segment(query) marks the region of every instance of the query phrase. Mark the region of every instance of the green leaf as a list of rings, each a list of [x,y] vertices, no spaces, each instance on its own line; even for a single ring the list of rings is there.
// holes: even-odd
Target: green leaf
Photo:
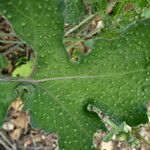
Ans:
[[[13,83],[9,82],[11,83],[5,82],[1,82],[0,80],[0,127],[4,119],[6,111],[7,111],[9,105],[15,98],[15,94],[14,90],[16,86],[16,83]]]
[[[7,65],[7,61],[5,59],[1,54],[0,57],[0,72],[1,70],[1,69],[5,67]]]
[[[144,8],[142,14],[141,13],[142,17],[146,18],[150,18],[150,7],[148,8]]]
[[[112,138],[114,134],[114,133],[110,131],[110,132],[106,134],[103,138],[104,143],[105,142],[109,142]]]
[[[18,67],[12,72],[12,76],[15,77],[19,76],[20,77],[29,77],[27,76],[31,75],[32,71],[33,63],[34,62],[31,61],[27,62],[28,63],[22,65]]]
[[[31,110],[33,125],[40,128],[50,131],[57,132],[60,138],[60,145],[61,149],[82,149],[87,150],[91,149],[92,143],[92,138],[93,134],[100,127],[99,119],[88,113],[86,107],[88,103],[93,103],[102,108],[113,117],[117,116],[120,120],[124,120],[131,125],[136,125],[147,121],[146,112],[143,104],[148,102],[150,97],[149,87],[150,75],[150,53],[149,49],[150,37],[150,19],[139,21],[126,29],[121,35],[115,39],[98,39],[91,54],[87,57],[78,65],[71,64],[68,60],[63,43],[63,38],[64,32],[63,28],[64,24],[64,2],[61,0],[52,0],[38,1],[34,0],[30,1],[14,0],[9,0],[0,2],[0,7],[1,13],[5,15],[11,22],[18,36],[30,44],[37,53],[37,64],[36,71],[31,79],[26,79],[27,84],[33,84],[34,88],[34,93],[31,98],[30,95],[24,97],[26,105],[26,108]],[[4,93],[11,92],[5,88],[12,83],[5,83]],[[0,88],[4,88],[3,87],[0,82]],[[7,99],[12,100],[9,96]]]
[[[65,11],[66,16],[65,21],[66,23],[73,24],[79,23],[86,15],[85,7],[83,1],[84,0],[68,0],[70,1],[66,1],[66,5],[67,3],[66,7],[67,7]]]

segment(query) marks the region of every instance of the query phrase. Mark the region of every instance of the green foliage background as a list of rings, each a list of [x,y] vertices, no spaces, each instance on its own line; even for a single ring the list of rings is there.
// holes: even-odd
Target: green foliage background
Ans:
[[[61,0],[31,0],[10,0],[0,1],[0,13],[4,15],[11,23],[15,31],[20,38],[30,44],[37,53],[37,58],[36,70],[26,83],[18,81],[14,82],[8,81],[4,82],[0,81],[0,105],[1,103],[0,115],[1,123],[9,103],[16,97],[16,88],[19,86],[24,85],[30,88],[29,93],[24,96],[25,108],[30,110],[33,126],[49,131],[58,133],[60,140],[60,145],[61,149],[67,149],[78,150],[82,149],[87,150],[91,149],[93,133],[102,126],[98,118],[93,114],[87,112],[86,107],[88,103],[94,104],[102,109],[111,116],[120,121],[124,120],[131,125],[135,125],[147,122],[145,104],[149,102],[150,94],[149,90],[150,86],[150,52],[149,48],[150,38],[150,19],[146,19],[138,21],[127,26],[126,29],[122,30],[119,36],[106,39],[102,36],[98,38],[90,55],[83,58],[79,65],[75,65],[70,63],[67,57],[63,43],[64,27],[64,22],[68,22],[69,18],[73,22],[78,22],[80,19],[78,14],[84,14],[82,5],[80,10],[76,12],[76,10],[80,4],[80,1],[69,1],[68,7],[67,11],[71,12],[65,21],[64,20],[65,1]],[[43,80],[44,78],[45,82],[39,82]],[[127,18],[122,21],[126,22]],[[5,77],[1,76],[1,80]]]

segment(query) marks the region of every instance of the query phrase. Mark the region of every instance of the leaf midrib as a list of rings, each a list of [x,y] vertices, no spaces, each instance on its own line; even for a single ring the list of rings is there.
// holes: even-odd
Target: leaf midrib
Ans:
[[[139,73],[143,73],[149,71],[146,69],[139,69],[132,71],[113,74],[107,74],[96,76],[92,75],[78,76],[72,76],[58,77],[54,77],[39,79],[38,80],[34,79],[16,79],[9,77],[11,78],[0,78],[0,82],[10,81],[13,82],[22,82],[35,83],[39,83],[49,81],[67,80],[72,80],[76,79],[74,80],[85,79],[95,79],[99,78],[103,79],[107,78],[105,79],[109,78],[107,79],[112,78],[116,78],[114,77],[118,78],[123,76],[128,75]]]

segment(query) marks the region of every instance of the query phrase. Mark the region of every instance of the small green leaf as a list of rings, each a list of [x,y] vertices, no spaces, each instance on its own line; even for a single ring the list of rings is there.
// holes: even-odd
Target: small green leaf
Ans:
[[[2,123],[6,114],[5,114],[7,110],[10,103],[15,99],[15,95],[14,90],[17,84],[16,83],[0,82],[0,109],[1,107],[0,112],[0,127]]]
[[[29,77],[27,76],[31,75],[33,66],[33,62],[31,61],[27,62],[27,63],[22,65],[18,67],[12,72],[12,76],[15,77]]]
[[[150,18],[150,7],[148,8],[144,8],[142,13],[141,16],[145,18]]]
[[[110,132],[108,133],[103,137],[103,141],[106,142],[107,142],[111,141],[114,134],[114,132]]]
[[[7,61],[5,59],[1,54],[0,57],[0,72],[2,68],[3,69],[7,64]]]

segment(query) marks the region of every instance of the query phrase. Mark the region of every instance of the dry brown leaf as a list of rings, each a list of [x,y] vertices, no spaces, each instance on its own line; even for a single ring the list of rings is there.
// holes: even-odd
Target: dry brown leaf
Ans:
[[[58,150],[59,148],[58,141],[58,137],[56,134],[46,133],[44,131],[37,129],[35,129],[31,127],[29,114],[26,110],[26,112],[22,111],[23,106],[23,102],[19,96],[9,107],[2,129],[0,131],[0,148],[3,147],[3,150],[35,150],[39,149],[42,150]]]

